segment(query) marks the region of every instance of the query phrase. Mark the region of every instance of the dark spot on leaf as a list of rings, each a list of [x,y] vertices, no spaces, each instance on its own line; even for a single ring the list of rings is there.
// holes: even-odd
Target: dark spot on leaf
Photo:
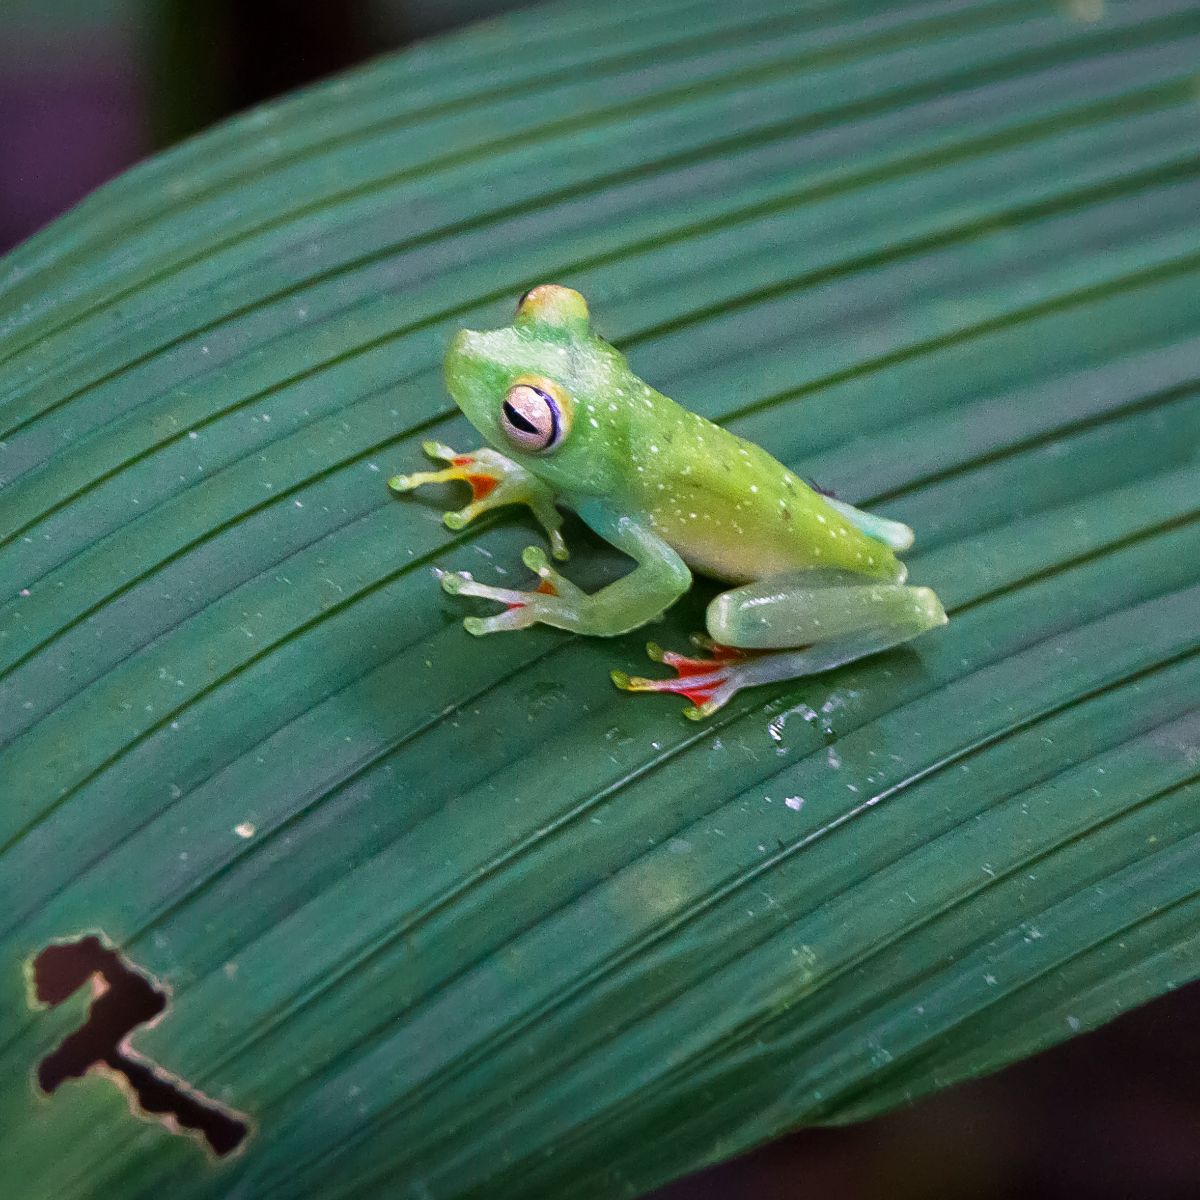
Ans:
[[[92,999],[86,1022],[69,1035],[37,1065],[36,1079],[41,1091],[51,1095],[66,1079],[79,1078],[92,1069],[109,1069],[125,1078],[141,1111],[175,1131],[190,1130],[203,1138],[218,1157],[228,1155],[242,1144],[249,1130],[246,1120],[196,1091],[132,1049],[128,1038],[137,1027],[159,1019],[167,1008],[167,996],[150,976],[139,970],[93,934],[67,943],[54,943],[39,953],[32,963],[33,983],[37,1002],[57,1007],[85,984],[91,983]]]
[[[814,480],[810,480],[809,485],[813,490],[819,494],[828,498],[837,499],[836,493],[831,489],[823,487]]]

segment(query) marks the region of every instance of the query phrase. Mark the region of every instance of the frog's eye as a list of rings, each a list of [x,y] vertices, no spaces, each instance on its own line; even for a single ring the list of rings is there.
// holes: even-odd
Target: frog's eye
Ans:
[[[517,448],[534,453],[546,452],[558,445],[569,430],[570,420],[569,407],[553,385],[548,383],[519,381],[508,390],[501,408],[500,425],[505,435]]]

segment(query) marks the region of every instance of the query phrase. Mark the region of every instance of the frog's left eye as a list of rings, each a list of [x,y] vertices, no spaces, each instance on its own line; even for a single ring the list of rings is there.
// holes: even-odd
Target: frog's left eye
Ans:
[[[539,453],[551,450],[559,444],[570,428],[570,408],[557,388],[547,381],[518,381],[508,391],[501,407],[500,424],[505,436],[518,448],[528,452]]]

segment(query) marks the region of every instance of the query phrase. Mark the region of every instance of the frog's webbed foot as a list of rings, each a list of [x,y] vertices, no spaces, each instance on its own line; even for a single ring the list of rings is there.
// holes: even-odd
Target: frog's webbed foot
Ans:
[[[822,673],[899,645],[946,622],[947,617],[937,596],[928,588],[880,584],[837,586],[816,572],[795,576],[759,581],[719,594],[709,606],[707,628],[721,640],[758,646],[751,650],[730,650],[720,643],[709,644],[714,657],[707,660],[668,655],[651,646],[651,656],[675,668],[680,678],[671,680],[630,679],[621,673],[613,673],[616,685],[638,691],[663,691],[684,694],[694,703],[684,714],[697,720],[716,711],[741,689]]]
[[[537,547],[528,547],[523,554],[523,562],[540,577],[535,590],[525,591],[498,587],[478,582],[467,572],[435,572],[447,594],[475,597],[494,601],[505,605],[505,611],[488,618],[469,617],[464,620],[464,627],[472,634],[479,635],[525,628],[537,623],[560,624],[564,612],[576,607],[585,595],[579,588],[549,565],[544,551]]]
[[[448,446],[434,441],[426,441],[422,448],[429,457],[450,464],[441,470],[394,476],[387,483],[394,493],[404,493],[426,484],[454,481],[465,481],[472,490],[472,501],[461,509],[444,513],[443,520],[446,526],[457,531],[483,513],[503,505],[526,504],[547,532],[554,557],[566,560],[568,553],[561,532],[562,518],[555,506],[552,492],[545,484],[516,463],[490,448],[460,454]]]
[[[743,685],[740,668],[756,654],[719,644],[704,635],[698,634],[692,637],[693,643],[712,654],[710,658],[691,657],[663,649],[653,642],[647,644],[647,654],[653,661],[662,663],[676,670],[676,677],[655,679],[633,676],[615,670],[611,672],[612,680],[618,687],[628,691],[672,693],[685,696],[692,704],[683,710],[685,716],[698,721],[719,710]]]
[[[470,633],[479,634],[516,629],[538,623],[589,636],[619,636],[659,615],[685,591],[691,577],[685,564],[666,542],[634,519],[610,517],[604,510],[593,509],[586,520],[615,546],[637,560],[637,568],[591,593],[586,593],[551,567],[542,548],[530,547],[523,552],[523,563],[539,576],[535,590],[524,592],[477,583],[468,573],[438,573],[444,590],[455,595],[465,595],[496,601],[507,610],[489,618],[469,618],[463,623]]]

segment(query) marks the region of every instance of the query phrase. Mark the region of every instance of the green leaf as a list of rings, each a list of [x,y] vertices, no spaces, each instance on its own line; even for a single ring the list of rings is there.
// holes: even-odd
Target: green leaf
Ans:
[[[1034,1],[914,4],[652,0],[633,8],[553,3],[426,45],[227,124],[129,172],[0,263],[0,698],[0,1160],[27,1197],[630,1196],[797,1125],[858,1119],[1036,1051],[1196,976],[1200,962],[1200,522],[1200,142],[1196,77],[1200,16],[1187,0],[1052,9]],[[534,529],[517,513],[449,536],[438,496],[391,500],[385,476],[415,465],[423,437],[471,443],[440,382],[440,357],[454,329],[504,324],[520,291],[548,278],[583,290],[601,327],[655,386],[771,449],[808,478],[915,526],[914,579],[934,585],[953,614],[949,628],[832,674],[743,695],[706,725],[683,721],[677,701],[616,693],[607,671],[643,669],[642,634],[604,643],[542,630],[475,641],[429,575],[432,564],[512,581]],[[132,1033],[133,1050],[254,1125],[239,1152],[221,1160],[131,1110],[111,1075],[94,1069],[42,1096],[32,1073],[88,1012],[82,992],[55,1007],[30,1006],[34,956],[97,930],[170,996],[165,1017]],[[573,577],[589,588],[625,568],[573,523]],[[679,646],[713,590],[702,584],[652,634]]]

